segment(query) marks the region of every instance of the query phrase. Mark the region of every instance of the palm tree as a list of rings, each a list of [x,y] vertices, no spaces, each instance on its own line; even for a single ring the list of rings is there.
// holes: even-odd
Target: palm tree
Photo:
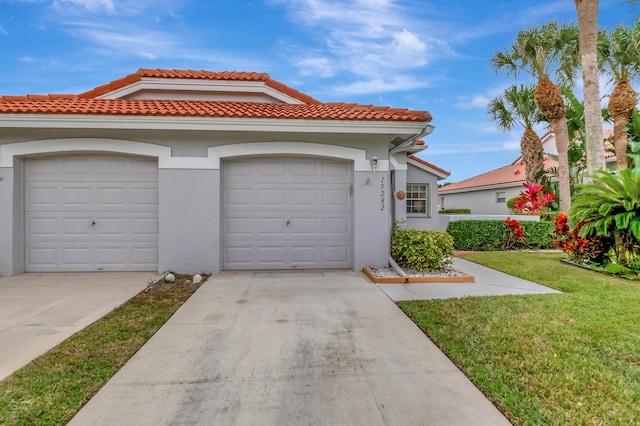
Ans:
[[[631,28],[620,25],[610,32],[602,32],[599,41],[599,50],[602,69],[611,76],[610,81],[616,84],[608,102],[608,108],[614,122],[614,142],[618,169],[622,170],[628,167],[627,147],[628,143],[628,135],[624,128],[628,124],[631,114],[637,103],[637,94],[629,83],[640,76],[640,30],[638,26]]]
[[[550,124],[555,136],[558,155],[558,170],[560,207],[561,211],[569,211],[571,200],[569,176],[569,167],[567,155],[569,140],[567,125],[565,118],[565,107],[559,87],[551,81],[551,73],[561,80],[572,82],[578,65],[577,45],[579,37],[578,29],[575,25],[565,24],[561,26],[555,21],[541,26],[519,31],[516,40],[510,48],[504,51],[495,53],[490,60],[491,66],[497,71],[504,69],[508,75],[518,76],[522,72],[528,73],[537,80],[535,99],[536,104]]]
[[[600,97],[598,63],[598,0],[574,0],[577,12],[580,37],[579,41],[582,69],[582,73],[584,92],[584,107],[586,135],[585,142],[587,165],[587,171],[591,173],[606,168],[602,132],[602,120],[600,104]]]
[[[532,183],[538,183],[544,169],[543,147],[539,135],[533,130],[533,126],[544,119],[535,104],[534,95],[535,90],[533,86],[514,85],[506,89],[503,94],[496,97],[489,102],[488,113],[501,131],[511,131],[517,124],[525,129],[520,142],[522,156],[525,166],[526,181]]]

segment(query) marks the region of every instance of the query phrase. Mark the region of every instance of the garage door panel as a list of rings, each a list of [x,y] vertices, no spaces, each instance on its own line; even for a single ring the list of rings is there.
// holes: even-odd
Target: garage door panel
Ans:
[[[322,249],[322,253],[325,263],[332,264],[343,264],[349,258],[349,254],[346,247],[342,243],[337,245],[325,245]]]
[[[351,231],[350,226],[350,221],[345,218],[336,217],[334,218],[323,218],[322,223],[322,232],[326,235],[330,235],[335,234],[343,236],[347,235]]]
[[[350,196],[349,192],[349,188],[340,188],[338,189],[326,189],[322,191],[322,204],[326,206],[338,206],[343,209],[347,209],[349,205],[348,201]]]
[[[158,216],[157,161],[114,155],[88,155],[30,158],[25,165],[25,270],[37,272],[49,271],[136,270],[157,270],[158,248]]]
[[[265,187],[257,189],[257,203],[262,206],[263,205],[272,205],[281,206],[285,203],[286,197],[286,191],[280,188]]]
[[[292,158],[277,159],[247,159],[226,162],[223,167],[223,211],[224,269],[348,268],[352,266],[352,163],[310,158]]]
[[[255,163],[253,169],[257,171],[257,175],[262,176],[276,177],[285,178],[286,176],[285,171],[287,166],[285,161],[264,160],[259,162]]]
[[[283,216],[279,218],[260,218],[257,220],[258,224],[257,228],[259,233],[264,234],[274,234],[283,235],[285,231],[286,225],[286,220]]]

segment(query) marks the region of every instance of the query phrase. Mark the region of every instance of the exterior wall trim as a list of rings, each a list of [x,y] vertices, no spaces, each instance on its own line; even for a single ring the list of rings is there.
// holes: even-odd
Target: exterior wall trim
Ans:
[[[304,155],[317,156],[350,160],[354,162],[354,171],[372,171],[370,160],[366,158],[366,151],[361,149],[330,145],[312,143],[296,142],[253,142],[227,145],[212,147],[208,148],[208,156],[212,163],[214,169],[219,169],[221,160],[225,158],[256,155]],[[389,160],[378,160],[376,171],[385,172],[389,171]]]
[[[40,154],[86,152],[106,152],[145,156],[158,158],[158,168],[163,169],[220,169],[221,159],[231,157],[255,155],[307,155],[350,160],[354,162],[354,171],[371,171],[371,163],[366,157],[366,150],[339,146],[312,143],[296,142],[253,142],[218,146],[208,148],[208,157],[172,157],[170,147],[148,143],[112,139],[94,138],[64,138],[13,143],[0,145],[0,167],[12,168],[14,164],[14,157]],[[378,160],[376,171],[385,172],[389,171],[389,160]]]

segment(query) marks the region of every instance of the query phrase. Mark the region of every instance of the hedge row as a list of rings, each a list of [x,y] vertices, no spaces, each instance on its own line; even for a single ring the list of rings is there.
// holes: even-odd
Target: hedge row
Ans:
[[[508,231],[503,220],[461,220],[459,221],[452,221],[448,224],[447,231],[454,239],[454,250],[490,251],[503,250],[505,246],[505,239]],[[525,239],[520,248],[527,249],[548,249],[555,248],[553,235],[554,227],[552,222],[544,221],[537,222],[529,221],[521,221],[522,228],[525,232]]]

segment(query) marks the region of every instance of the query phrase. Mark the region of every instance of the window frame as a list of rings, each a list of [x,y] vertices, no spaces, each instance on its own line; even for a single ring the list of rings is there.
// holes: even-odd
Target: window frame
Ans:
[[[496,191],[495,196],[495,203],[498,204],[505,204],[506,202],[506,191]],[[502,197],[499,195],[502,194]],[[502,200],[502,201],[499,200],[503,199]]]
[[[406,184],[406,190],[405,209],[407,217],[431,217],[431,195],[430,197],[431,184],[427,182],[411,182]],[[408,204],[412,201],[424,201],[424,212],[410,212],[409,209],[414,209],[414,206]],[[424,198],[417,197],[413,197],[413,194],[416,193],[421,194],[421,187],[424,187]],[[419,187],[416,192],[416,190],[411,186],[415,186]]]

